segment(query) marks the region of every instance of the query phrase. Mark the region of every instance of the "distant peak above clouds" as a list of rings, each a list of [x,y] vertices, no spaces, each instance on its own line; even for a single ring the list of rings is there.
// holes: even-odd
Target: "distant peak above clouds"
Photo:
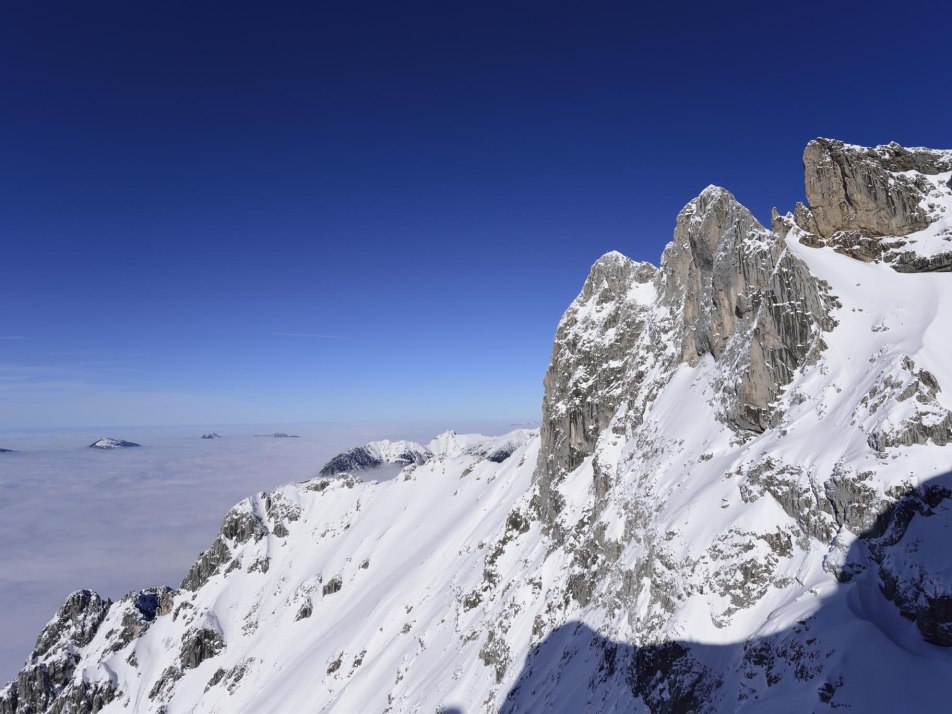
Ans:
[[[104,449],[113,449],[135,447],[141,446],[140,444],[124,440],[104,437],[89,445],[89,448]]]

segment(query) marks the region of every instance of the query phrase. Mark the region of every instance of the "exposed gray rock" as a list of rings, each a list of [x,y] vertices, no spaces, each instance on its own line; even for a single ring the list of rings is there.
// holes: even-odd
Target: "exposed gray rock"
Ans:
[[[899,253],[891,263],[891,267],[898,272],[952,272],[952,251],[930,256],[921,256],[911,252]]]
[[[882,533],[881,515],[890,508],[895,500],[885,496],[872,485],[874,473],[868,471],[856,473],[837,465],[828,479],[821,483],[796,465],[778,463],[773,458],[767,458],[745,471],[739,489],[744,502],[751,502],[768,493],[796,523],[802,533],[823,543],[833,545],[839,527],[844,526],[854,534],[871,537]]]
[[[413,442],[398,442],[380,441],[353,448],[334,457],[323,466],[320,472],[320,476],[331,476],[358,471],[376,468],[388,463],[401,465],[420,464],[425,463],[432,455],[427,448]]]
[[[945,445],[952,441],[952,413],[938,402],[937,395],[941,390],[937,380],[929,371],[919,368],[913,359],[907,356],[902,356],[882,374],[862,399],[854,415],[853,421],[862,425],[868,433],[867,443],[873,449],[879,452],[891,447],[930,443]]]
[[[111,642],[110,649],[117,652],[134,639],[142,635],[152,625],[156,618],[170,613],[172,609],[174,591],[168,587],[152,588],[128,594],[113,606],[113,611],[117,610],[121,613],[120,628],[109,632],[108,636]]]
[[[110,600],[101,598],[97,593],[89,590],[79,590],[70,594],[53,619],[40,634],[31,658],[42,658],[57,648],[74,646],[81,647],[89,643],[95,634],[112,604]]]
[[[779,463],[768,458],[750,468],[744,474],[744,479],[739,485],[741,496],[745,502],[752,502],[766,493],[773,497],[788,516],[794,520],[803,534],[825,543],[831,542],[837,531],[831,508],[823,492],[801,468],[795,465]]]
[[[122,694],[111,681],[98,682],[73,681],[61,691],[49,710],[50,714],[95,714]]]
[[[185,577],[180,585],[181,590],[196,591],[213,576],[220,572],[222,567],[230,562],[232,557],[232,552],[225,541],[219,535],[212,543],[209,548],[202,552]]]
[[[767,230],[726,190],[711,186],[683,208],[678,217],[673,241],[664,252],[660,276],[662,300],[682,313],[681,359],[693,365],[706,354],[728,367],[722,370],[724,419],[736,429],[760,432],[777,422],[778,414],[772,405],[796,371],[826,347],[821,334],[834,326],[829,314],[831,301],[804,264],[787,250],[779,236]]]
[[[826,246],[864,262],[885,261],[899,272],[943,272],[952,270],[952,236],[947,250],[936,252],[932,249],[921,256],[903,237],[924,229],[944,215],[943,194],[947,203],[950,188],[927,178],[952,170],[952,151],[902,147],[895,143],[869,148],[851,145],[828,139],[818,139],[809,143],[804,154],[805,183],[810,209],[798,203],[794,213],[795,223],[805,232],[800,241],[813,247]]]
[[[79,657],[78,650],[91,642],[113,603],[88,590],[78,590],[69,595],[54,617],[41,632],[30,658],[15,680],[0,695],[0,714],[25,714],[55,710],[54,706],[63,711],[95,711],[92,704],[111,698],[116,692],[96,687],[71,687],[71,680]],[[63,709],[67,703],[75,706],[71,709]]]
[[[342,587],[342,578],[339,576],[335,576],[325,584],[322,586],[322,594],[325,596],[339,592]]]
[[[479,652],[479,657],[485,666],[493,668],[495,675],[496,683],[501,682],[505,676],[506,672],[512,661],[512,655],[508,645],[503,637],[497,637],[496,629],[491,629],[485,642]]]
[[[169,666],[164,670],[151,689],[148,695],[149,699],[157,699],[162,700],[167,698],[170,694],[176,682],[182,678],[183,673],[180,668],[173,666]],[[160,708],[158,712],[165,712],[164,708]]]
[[[183,590],[195,591],[207,582],[209,578],[220,572],[222,567],[231,561],[233,551],[231,546],[247,542],[252,539],[257,541],[268,535],[268,529],[256,514],[240,507],[232,508],[226,515],[219,533],[208,549],[202,552],[179,586]]]
[[[831,507],[834,519],[838,525],[843,525],[856,534],[877,535],[880,527],[879,518],[892,503],[891,499],[885,499],[873,485],[874,473],[869,471],[857,473],[842,469],[838,464],[833,474],[824,486],[824,493]]]
[[[928,189],[900,172],[914,171],[931,176],[952,169],[952,155],[946,152],[918,148],[907,149],[895,143],[869,148],[845,144],[841,141],[820,138],[810,142],[806,147],[803,158],[807,196],[820,236],[827,239],[839,231],[850,230],[859,231],[868,236],[902,236],[927,227],[930,221],[920,205]]]
[[[538,506],[544,511],[543,520],[550,523],[559,509],[558,497],[554,490],[560,475],[572,470],[593,452],[596,440],[631,391],[631,380],[626,377],[629,357],[643,329],[654,294],[653,279],[658,269],[647,263],[638,263],[614,251],[601,257],[592,267],[580,294],[567,310],[557,329],[550,362],[544,381],[543,416],[541,430],[542,443],[536,477],[542,490]]]
[[[209,628],[202,628],[189,634],[184,640],[180,650],[179,659],[182,670],[192,669],[198,666],[204,661],[219,654],[226,645],[218,632]]]

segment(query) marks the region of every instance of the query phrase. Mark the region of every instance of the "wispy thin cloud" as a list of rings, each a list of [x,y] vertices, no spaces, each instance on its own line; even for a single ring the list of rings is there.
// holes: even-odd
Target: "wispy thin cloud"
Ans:
[[[103,380],[110,380],[110,375],[133,374],[143,373],[141,369],[113,363],[92,363],[63,366],[42,366],[0,363],[0,392],[59,389],[64,390],[86,390],[110,388]],[[118,385],[111,385],[112,388],[123,389]]]
[[[85,381],[64,379],[35,379],[27,381],[0,375],[0,393],[14,392],[19,393],[33,393],[52,390],[63,391],[93,390],[94,386]]]
[[[125,356],[111,352],[85,351],[52,351],[47,353],[48,356],[87,357],[102,357],[119,358]]]
[[[276,336],[291,337],[321,338],[332,339],[346,339],[344,336],[320,333],[308,333],[286,332],[275,332],[271,334]]]

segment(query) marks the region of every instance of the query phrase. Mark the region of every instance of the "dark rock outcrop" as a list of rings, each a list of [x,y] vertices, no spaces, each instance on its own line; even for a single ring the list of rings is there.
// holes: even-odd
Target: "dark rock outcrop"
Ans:
[[[255,513],[237,506],[227,513],[217,537],[207,549],[201,553],[181,583],[180,589],[190,591],[196,591],[212,577],[220,572],[232,559],[233,546],[253,539],[257,541],[268,535],[268,528]]]
[[[339,592],[342,588],[343,582],[341,576],[335,576],[322,586],[322,595],[327,596]]]
[[[21,714],[50,711],[96,711],[91,707],[95,701],[109,701],[116,692],[107,689],[83,686],[76,688],[70,683],[79,658],[78,650],[90,643],[98,631],[112,604],[91,590],[78,590],[69,595],[54,617],[41,632],[29,660],[13,682],[0,695],[0,714]],[[75,709],[63,709],[67,703],[75,704]]]
[[[944,544],[952,519],[952,474],[947,474],[917,489],[912,489],[901,495],[877,516],[875,526],[862,538],[878,571],[880,589],[885,596],[894,603],[903,617],[914,621],[922,637],[931,644],[952,648],[952,589],[943,574],[948,562],[944,554]]]
[[[180,651],[179,658],[180,666],[183,671],[197,667],[206,660],[219,654],[225,648],[225,642],[217,631],[207,628],[203,628],[192,632],[184,639]]]
[[[320,472],[320,476],[334,476],[340,474],[376,468],[386,464],[408,465],[425,463],[432,455],[426,448],[412,442],[396,442],[383,441],[379,442],[371,442],[363,446],[352,448],[334,457],[323,466]]]
[[[152,588],[131,593],[122,598],[113,608],[121,611],[120,629],[108,632],[109,638],[112,643],[110,647],[113,651],[118,651],[130,642],[145,633],[158,617],[163,616],[171,612],[172,608],[174,591],[168,587]]]

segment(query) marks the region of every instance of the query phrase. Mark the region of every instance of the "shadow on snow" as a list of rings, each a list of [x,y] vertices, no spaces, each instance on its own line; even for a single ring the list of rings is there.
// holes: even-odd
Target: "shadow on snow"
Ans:
[[[812,596],[801,599],[803,616],[790,628],[737,643],[718,645],[675,640],[642,647],[607,639],[581,622],[571,622],[553,631],[527,654],[524,666],[501,708],[501,713],[606,711],[671,713],[705,711],[809,712],[816,711],[945,711],[952,696],[952,511],[952,471],[907,492],[871,519],[836,571],[840,586],[818,604]],[[849,522],[851,502],[836,517],[838,523]]]

